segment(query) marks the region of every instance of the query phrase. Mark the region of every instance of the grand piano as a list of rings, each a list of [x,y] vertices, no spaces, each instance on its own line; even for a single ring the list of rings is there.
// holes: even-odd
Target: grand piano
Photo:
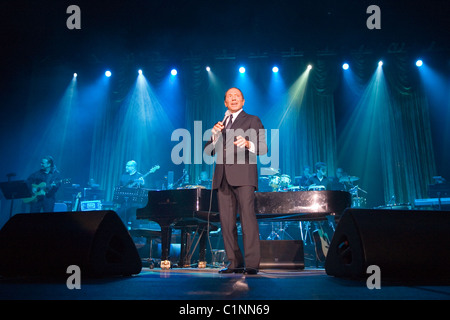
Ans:
[[[200,225],[203,232],[213,223],[219,223],[219,217],[216,190],[211,190],[199,188],[189,189],[152,191],[148,191],[148,201],[146,206],[136,210],[136,219],[144,219],[156,222],[161,226],[161,268],[170,268],[169,255],[172,230],[174,226]],[[258,219],[268,219],[275,221],[293,220],[297,221],[316,220],[325,220],[327,216],[332,215],[339,217],[345,209],[351,206],[351,194],[344,191],[298,191],[296,192],[255,192],[255,212]],[[203,261],[205,248],[200,244],[201,251],[199,260]]]

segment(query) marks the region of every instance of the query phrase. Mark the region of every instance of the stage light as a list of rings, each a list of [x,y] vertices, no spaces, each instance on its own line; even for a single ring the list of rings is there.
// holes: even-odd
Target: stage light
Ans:
[[[383,61],[379,61],[378,64],[379,68],[380,67],[383,65]]]
[[[421,67],[423,65],[423,61],[421,60],[417,60],[416,62],[416,66],[419,67]]]
[[[105,76],[108,77],[110,77],[112,74],[109,70],[105,72]]]
[[[272,69],[273,72],[276,73],[280,70],[279,69],[277,66],[274,66]]]
[[[244,71],[246,71],[244,67],[240,67],[239,70],[239,72],[242,74],[246,72]]]
[[[211,68],[208,66],[206,66],[206,71],[209,72],[211,71]]]
[[[313,69],[312,68],[312,65],[308,65],[307,68],[309,70]]]
[[[139,76],[140,75],[142,75],[142,70],[140,68],[138,71]]]
[[[348,70],[349,68],[349,64],[348,63],[344,63],[342,66],[342,67],[344,70]]]
[[[77,73],[74,73],[73,76],[75,79],[77,77]]]
[[[176,76],[177,74],[177,70],[176,69],[172,69],[171,71],[171,75]]]

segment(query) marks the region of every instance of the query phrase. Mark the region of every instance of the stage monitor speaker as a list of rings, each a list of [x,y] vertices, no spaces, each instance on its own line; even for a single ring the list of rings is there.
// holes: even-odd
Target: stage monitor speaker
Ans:
[[[260,269],[304,269],[304,259],[303,242],[300,240],[260,240],[261,254]]]
[[[112,211],[93,211],[89,212],[66,212],[19,214],[13,216],[0,231],[0,274],[4,276],[54,276],[67,275],[67,268],[71,265],[77,265],[80,269],[82,277],[99,277],[119,275],[127,276],[139,273],[142,268],[142,263],[134,243],[125,226],[116,213]]]
[[[450,270],[450,212],[436,211],[406,210],[346,209],[343,214],[337,226],[328,251],[325,264],[326,274],[334,276],[348,278],[368,278],[367,267],[374,264],[380,268],[381,279],[409,279],[416,280],[449,278]]]

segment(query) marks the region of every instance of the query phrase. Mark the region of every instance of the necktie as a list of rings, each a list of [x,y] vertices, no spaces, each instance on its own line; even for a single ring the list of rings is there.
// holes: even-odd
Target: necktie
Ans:
[[[229,129],[231,128],[233,115],[231,114],[225,127],[225,129]]]
[[[223,142],[224,140],[223,147],[223,162],[224,164],[227,163],[226,153],[227,149],[226,150],[227,136],[227,131],[231,128],[232,124],[232,121],[233,115],[231,114],[227,122],[223,131]]]

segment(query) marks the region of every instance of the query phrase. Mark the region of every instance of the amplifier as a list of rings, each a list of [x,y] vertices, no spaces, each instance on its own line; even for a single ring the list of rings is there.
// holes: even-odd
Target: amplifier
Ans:
[[[102,210],[102,204],[100,200],[94,200],[92,201],[81,201],[81,211],[91,211]]]

